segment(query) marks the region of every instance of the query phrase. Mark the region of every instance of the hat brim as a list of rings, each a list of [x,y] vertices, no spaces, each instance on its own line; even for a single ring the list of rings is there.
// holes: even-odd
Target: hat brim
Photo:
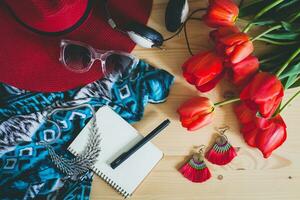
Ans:
[[[99,0],[93,0],[93,9],[90,15],[82,25],[70,33],[59,36],[48,36],[34,33],[19,24],[12,16],[3,2],[0,2],[0,23],[2,26],[0,29],[0,81],[25,90],[46,92],[63,91],[79,87],[99,79],[103,76],[101,70],[100,63],[96,62],[89,72],[83,73],[76,73],[68,70],[59,62],[60,46],[61,39],[67,39],[85,42],[96,48],[106,50],[117,50],[129,52],[134,48],[135,44],[125,35],[112,29],[105,20],[104,9]],[[152,0],[147,0],[143,1],[137,0],[129,0],[125,1],[111,0],[109,3],[109,7],[114,18],[118,23],[123,24],[133,20],[141,23],[146,24],[152,8]]]

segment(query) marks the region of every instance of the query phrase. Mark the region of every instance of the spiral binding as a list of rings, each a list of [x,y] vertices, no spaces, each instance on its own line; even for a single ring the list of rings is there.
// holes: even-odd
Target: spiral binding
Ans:
[[[94,166],[91,167],[94,172],[103,180],[109,185],[112,187],[118,192],[125,198],[129,197],[131,194],[126,191],[121,187],[118,185],[111,179],[99,170]],[[74,150],[69,147],[68,146],[68,151],[70,151],[73,155],[78,156],[80,155],[74,151]]]

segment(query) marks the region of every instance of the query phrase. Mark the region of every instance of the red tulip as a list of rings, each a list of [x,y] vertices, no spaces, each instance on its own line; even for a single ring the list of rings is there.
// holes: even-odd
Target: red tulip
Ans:
[[[237,117],[242,126],[240,130],[243,135],[245,141],[249,146],[256,147],[256,136],[258,132],[258,130],[256,127],[256,112],[250,109],[243,103],[241,103],[234,107],[234,110]]]
[[[245,141],[249,146],[256,147],[262,152],[265,158],[268,158],[274,150],[281,146],[286,139],[287,135],[286,130],[286,126],[281,116],[279,115],[269,119],[257,116],[255,112],[251,110],[243,103],[235,107],[235,112],[238,118],[242,125],[241,132],[243,135]]]
[[[220,77],[222,73],[223,67],[223,61],[221,57],[217,56],[214,52],[210,51],[205,51],[193,56],[184,63],[182,68],[183,70],[183,75],[187,81],[191,84],[195,85],[198,90],[202,92],[205,92],[210,90],[214,88],[221,78]]]
[[[239,122],[243,125],[245,125],[253,121],[253,119],[256,113],[252,110],[248,108],[248,106],[244,103],[240,103],[235,106],[234,107],[234,111]]]
[[[223,78],[224,74],[225,73],[222,73],[220,74],[215,78],[209,82],[200,86],[196,86],[196,87],[199,91],[205,93],[203,92],[207,92],[214,88],[215,88],[215,87],[220,81]]]
[[[273,118],[269,119],[266,123],[262,123],[261,126],[261,131],[257,134],[256,139],[257,148],[262,152],[265,158],[269,157],[273,151],[283,144],[287,137],[286,127],[285,123],[280,115],[278,115]]]
[[[259,67],[259,62],[257,57],[251,55],[249,56],[240,62],[235,64],[229,63],[226,65],[228,68],[228,72],[229,80],[231,80],[233,84],[239,86],[243,85],[250,80],[253,76],[258,71]]]
[[[231,35],[235,33],[239,33],[241,31],[235,26],[230,26],[228,27],[220,27],[216,29],[211,31],[209,34],[210,38],[216,43],[218,43],[221,37],[222,39],[223,37]]]
[[[254,49],[253,44],[250,40],[249,36],[247,34],[240,32],[238,28],[234,26],[230,27],[221,27],[217,29],[210,32],[210,37],[215,43],[215,48],[218,54],[225,57],[225,61],[230,62],[233,64],[236,64],[242,61],[246,58],[252,53]]]
[[[226,60],[234,64],[238,63],[245,59],[247,57],[253,52],[254,48],[252,43],[248,35],[240,32],[241,33],[236,33],[228,35],[219,39],[219,41],[216,45],[216,49],[218,53],[226,57],[227,58]]]
[[[203,20],[207,25],[207,26],[215,28],[215,27],[226,26],[233,26],[238,16],[239,10],[237,6],[233,1],[229,0],[210,0],[209,2],[209,6],[207,12],[203,18]]]
[[[179,113],[181,122],[183,127],[187,128],[189,131],[193,131],[198,129],[212,122],[213,117],[214,105],[208,98],[204,97],[194,97],[185,102],[178,108],[177,112]]]
[[[280,81],[276,76],[266,72],[261,72],[256,74],[249,84],[247,84],[240,94],[240,99],[244,101],[247,105],[251,109],[259,112],[262,116],[266,118],[270,118],[274,113],[278,107],[281,101],[284,94],[284,89]]]
[[[256,142],[256,137],[259,131],[259,130],[256,125],[255,121],[253,121],[248,124],[244,125],[241,129],[242,130],[240,130],[243,135],[245,141],[249,146],[253,147],[257,147]]]

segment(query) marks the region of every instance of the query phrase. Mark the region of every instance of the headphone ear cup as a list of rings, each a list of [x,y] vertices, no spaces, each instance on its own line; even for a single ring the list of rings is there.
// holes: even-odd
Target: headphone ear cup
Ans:
[[[189,9],[188,1],[186,0],[169,0],[166,10],[165,15],[165,24],[168,31],[172,32],[176,32],[186,20],[188,15]]]
[[[138,45],[146,48],[159,47],[162,45],[164,40],[162,35],[160,33],[153,29],[149,27],[144,25],[137,22],[131,22],[124,27],[127,33],[132,40]]]

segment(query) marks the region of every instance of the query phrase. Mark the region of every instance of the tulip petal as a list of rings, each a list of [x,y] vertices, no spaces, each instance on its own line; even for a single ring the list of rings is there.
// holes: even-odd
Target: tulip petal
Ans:
[[[223,78],[224,74],[225,73],[222,73],[220,74],[214,79],[207,83],[200,86],[196,86],[196,87],[199,91],[205,93],[203,92],[207,92],[211,90],[216,87],[216,86],[220,81]]]
[[[243,100],[251,109],[255,109],[259,111],[262,116],[268,118],[272,116],[278,107],[281,101],[284,94],[284,90],[282,85],[280,81],[276,76],[266,72],[260,72],[253,78],[249,84],[245,86],[245,88],[241,91],[240,96],[241,100]]]
[[[235,3],[233,1],[229,0],[216,0],[218,1],[211,0],[206,14],[204,15],[203,20],[209,27],[231,26],[233,26],[237,18],[239,10]]]
[[[253,117],[254,119],[256,114],[254,110],[249,109],[245,103],[241,103],[237,105],[234,108],[235,113],[239,121],[242,125],[244,125],[248,123],[253,121]]]
[[[212,3],[211,4],[215,3],[217,5],[221,7],[229,13],[231,12],[235,15],[237,16],[239,12],[239,8],[237,6],[234,1],[230,0],[214,0],[210,2]]]
[[[202,115],[210,113],[214,110],[214,106],[213,104],[208,98],[204,97],[196,97],[192,98],[182,104],[181,105],[177,110],[181,117],[190,118],[191,118],[196,115]]]
[[[233,64],[239,63],[240,62],[250,55],[254,50],[253,43],[250,41],[248,41],[241,44],[236,46],[236,47],[230,56],[230,59]]]
[[[256,72],[258,71],[259,67],[259,62],[257,58],[257,57],[251,55],[247,57],[247,58],[240,62],[236,64],[232,64],[230,63],[227,65],[229,69],[228,74],[228,75],[230,79],[233,83],[234,84],[238,86],[244,85],[247,81],[251,79]]]
[[[208,98],[204,97],[194,97],[185,102],[178,108],[177,112],[179,113],[182,126],[188,129],[189,130],[195,130],[200,128],[206,125],[212,121],[212,117],[214,109],[214,105],[213,104]]]
[[[209,33],[210,38],[215,42],[218,42],[220,38],[236,33],[240,32],[239,29],[235,26],[231,26],[227,27],[227,26],[225,27],[219,27],[219,28],[214,30]]]
[[[244,43],[245,42],[249,41],[249,36],[247,34],[239,32],[239,33],[232,34],[227,36],[220,39],[220,42],[224,44],[225,45],[230,46]]]
[[[245,125],[241,128],[241,132],[243,135],[245,141],[248,145],[252,147],[256,147],[257,146],[256,143],[256,139],[258,132],[257,127],[256,129],[255,123],[251,122]]]
[[[191,74],[184,71],[183,73],[183,77],[185,78],[187,82],[193,85],[195,85],[196,81],[196,78]]]
[[[210,114],[201,116],[196,120],[194,121],[187,127],[188,131],[194,131],[199,129],[209,124],[213,121],[213,115],[212,113]]]
[[[183,70],[183,75],[188,82],[198,87],[208,83],[216,78],[223,70],[223,62],[222,58],[217,55],[214,52],[210,51],[205,51],[193,56],[184,63],[182,68]]]
[[[282,118],[279,115],[274,118],[270,120],[271,124],[269,128],[265,130],[260,132],[257,136],[256,140],[257,146],[263,154],[265,158],[269,157],[273,151],[283,144],[287,137],[287,134],[285,124]]]

